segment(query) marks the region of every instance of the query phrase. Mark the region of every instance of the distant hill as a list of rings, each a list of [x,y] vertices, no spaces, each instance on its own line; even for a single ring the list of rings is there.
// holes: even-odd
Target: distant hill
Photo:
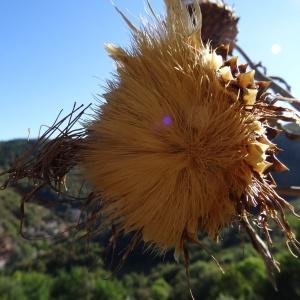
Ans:
[[[29,141],[22,139],[15,139],[17,140],[13,140],[4,142],[0,142],[0,168],[5,169],[9,167],[14,160],[18,157],[27,149],[33,145],[35,141]]]

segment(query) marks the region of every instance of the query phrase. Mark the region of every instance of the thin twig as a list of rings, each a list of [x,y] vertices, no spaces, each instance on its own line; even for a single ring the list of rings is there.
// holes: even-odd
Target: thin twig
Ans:
[[[283,78],[276,76],[268,76],[273,80],[275,80],[283,84],[283,86],[284,84],[286,88],[290,93],[291,91],[291,87]]]
[[[276,188],[276,190],[279,194],[287,196],[293,196],[297,197],[300,196],[300,187],[297,187],[293,186],[289,188]]]

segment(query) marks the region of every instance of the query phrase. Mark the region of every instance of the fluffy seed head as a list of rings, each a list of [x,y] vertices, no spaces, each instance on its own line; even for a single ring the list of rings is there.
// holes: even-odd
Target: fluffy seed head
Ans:
[[[195,27],[192,23],[187,11],[179,1],[165,1],[168,13],[165,21],[158,21],[139,30],[127,21],[134,32],[130,49],[121,49],[110,44],[106,46],[108,53],[116,61],[117,69],[114,80],[108,82],[107,92],[104,96],[106,102],[99,107],[95,119],[89,127],[89,135],[84,164],[87,176],[104,197],[103,213],[124,233],[135,231],[141,232],[144,241],[156,246],[163,251],[174,247],[179,252],[185,239],[197,240],[198,231],[203,231],[215,238],[221,228],[232,221],[233,217],[237,215],[237,203],[247,194],[251,200],[260,188],[260,183],[254,183],[254,178],[263,174],[273,163],[267,162],[267,153],[274,145],[264,137],[264,126],[261,121],[262,109],[253,110],[258,92],[253,72],[239,73],[235,58],[225,62],[221,56],[203,45],[199,34],[201,27],[201,15],[199,7],[195,5],[194,13]]]

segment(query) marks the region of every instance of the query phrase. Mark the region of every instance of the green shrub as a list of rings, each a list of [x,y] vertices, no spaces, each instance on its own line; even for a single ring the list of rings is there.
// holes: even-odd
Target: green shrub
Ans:
[[[94,295],[93,300],[99,300],[97,299],[106,300],[122,300],[126,298],[126,293],[124,288],[122,284],[119,282],[115,280],[111,281],[109,280],[101,279],[96,281],[96,283]]]
[[[168,300],[171,292],[171,288],[169,284],[162,278],[159,278],[154,282],[152,287],[151,290],[151,294],[154,300]]]
[[[50,291],[52,284],[52,278],[44,274],[33,272],[16,272],[12,277],[13,280],[22,286],[22,289],[27,299],[34,300],[45,300],[49,299]],[[15,299],[19,300],[18,298]]]
[[[9,277],[1,276],[0,279],[0,299],[3,300],[29,300],[26,296],[25,294],[21,283],[13,280]]]
[[[51,299],[60,300],[69,300],[80,299],[89,300],[93,299],[93,292],[95,285],[95,279],[92,273],[91,275],[86,268],[76,267],[72,268],[70,272],[63,271],[59,272],[54,281],[53,287],[51,291]]]

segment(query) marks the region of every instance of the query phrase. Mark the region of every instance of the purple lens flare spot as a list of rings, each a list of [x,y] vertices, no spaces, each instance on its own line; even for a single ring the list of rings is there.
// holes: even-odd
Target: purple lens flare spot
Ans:
[[[172,118],[170,116],[166,115],[167,116],[164,116],[162,121],[164,125],[168,126],[172,124]]]

